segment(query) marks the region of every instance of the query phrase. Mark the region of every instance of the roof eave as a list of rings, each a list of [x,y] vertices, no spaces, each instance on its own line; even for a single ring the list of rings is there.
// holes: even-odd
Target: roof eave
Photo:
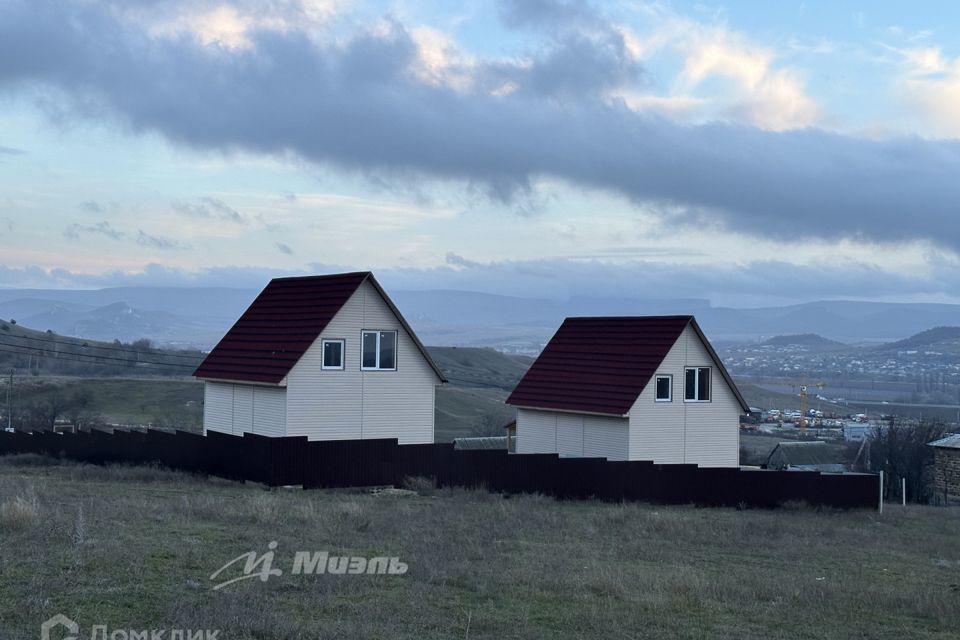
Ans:
[[[506,402],[504,403],[519,409],[524,409],[542,411],[551,411],[563,413],[593,415],[606,417],[629,418],[629,413],[602,412],[572,409],[564,409],[552,407],[517,404]]]
[[[420,352],[440,380],[440,384],[444,384],[448,382],[442,372],[416,334],[407,322],[402,314],[397,307],[384,290],[371,272],[367,272],[367,280],[371,283],[387,304],[397,318]]]
[[[282,380],[276,383],[264,381],[256,381],[233,378],[226,378],[198,375],[193,375],[197,380],[207,382],[218,382],[228,384],[239,384],[280,388],[286,387],[286,377]]]
[[[707,349],[721,374],[738,401],[742,410],[746,414],[750,413],[750,408],[724,365],[722,361],[696,321],[695,317],[690,316],[689,326],[691,326]]]

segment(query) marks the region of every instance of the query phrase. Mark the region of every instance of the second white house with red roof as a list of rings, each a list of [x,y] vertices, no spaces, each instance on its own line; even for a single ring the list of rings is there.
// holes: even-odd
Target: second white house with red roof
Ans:
[[[648,460],[662,464],[689,463],[712,467],[735,467],[739,465],[739,416],[750,411],[738,389],[692,316],[660,316],[652,317],[590,317],[566,319],[506,401],[517,408],[516,453],[553,453],[574,457],[604,457],[610,460]]]
[[[394,304],[369,272],[273,279],[193,373],[205,382],[204,430],[240,435],[246,433],[270,436],[305,436],[311,440],[397,438],[401,444],[431,443],[434,439],[435,387],[445,382],[443,375]]]

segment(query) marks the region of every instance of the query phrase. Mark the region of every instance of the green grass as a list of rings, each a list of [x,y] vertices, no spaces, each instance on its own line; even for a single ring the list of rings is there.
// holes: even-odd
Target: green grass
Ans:
[[[203,383],[190,378],[119,378],[113,377],[91,378],[27,376],[16,379],[14,394],[17,404],[27,405],[38,402],[45,402],[54,394],[70,397],[77,393],[88,395],[88,409],[99,413],[106,423],[143,425],[164,422],[182,424],[185,428],[194,427],[202,423]]]
[[[266,490],[262,487],[208,480],[146,468],[38,465],[37,457],[0,459],[0,504],[20,498],[37,513],[0,530],[0,625],[4,640],[35,639],[41,622],[59,612],[79,621],[85,634],[96,623],[113,629],[218,628],[224,640],[334,638],[704,638],[953,638],[960,624],[960,510],[891,506],[886,513],[795,510],[763,511],[557,501],[539,496],[503,497],[480,491],[426,490],[425,494],[393,492]],[[295,550],[398,557],[410,566],[404,576],[294,576],[288,571]],[[262,554],[271,539],[279,542],[275,564],[285,572],[266,583],[250,581],[214,593],[209,575],[229,560],[252,549]]]

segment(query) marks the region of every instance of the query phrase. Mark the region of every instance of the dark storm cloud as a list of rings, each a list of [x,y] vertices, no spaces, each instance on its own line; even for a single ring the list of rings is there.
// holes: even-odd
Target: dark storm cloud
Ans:
[[[404,180],[426,176],[480,185],[504,200],[528,191],[535,176],[548,176],[622,194],[633,201],[667,204],[735,230],[783,238],[853,236],[882,241],[922,238],[960,249],[955,203],[960,202],[960,143],[919,139],[869,140],[816,130],[777,133],[734,124],[683,125],[635,112],[596,93],[619,78],[633,77],[640,71],[618,52],[622,48],[603,26],[551,36],[533,61],[479,70],[483,77],[492,70],[522,85],[508,96],[424,84],[408,71],[417,47],[403,26],[394,22],[387,31],[359,32],[330,44],[319,44],[300,33],[251,32],[252,48],[233,51],[203,47],[187,37],[153,37],[91,5],[9,0],[0,4],[0,92],[22,94],[59,92],[61,109],[79,118],[111,118],[133,131],[158,131],[169,139],[195,147],[297,155],[312,162]],[[584,5],[540,2],[542,20],[569,21]],[[505,8],[508,21],[523,26],[530,10]],[[586,58],[594,70],[585,77],[575,60]]]

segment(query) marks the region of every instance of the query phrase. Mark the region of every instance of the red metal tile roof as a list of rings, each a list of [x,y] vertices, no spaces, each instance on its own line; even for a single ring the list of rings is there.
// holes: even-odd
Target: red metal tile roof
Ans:
[[[264,289],[194,372],[194,376],[204,378],[273,383],[281,381],[355,291],[371,275],[368,271],[321,276],[293,277],[273,279]]]
[[[505,402],[515,406],[617,415],[626,415],[686,326],[692,323],[716,361],[721,373],[745,407],[734,384],[697,326],[692,315],[678,316],[608,317],[567,318]]]

